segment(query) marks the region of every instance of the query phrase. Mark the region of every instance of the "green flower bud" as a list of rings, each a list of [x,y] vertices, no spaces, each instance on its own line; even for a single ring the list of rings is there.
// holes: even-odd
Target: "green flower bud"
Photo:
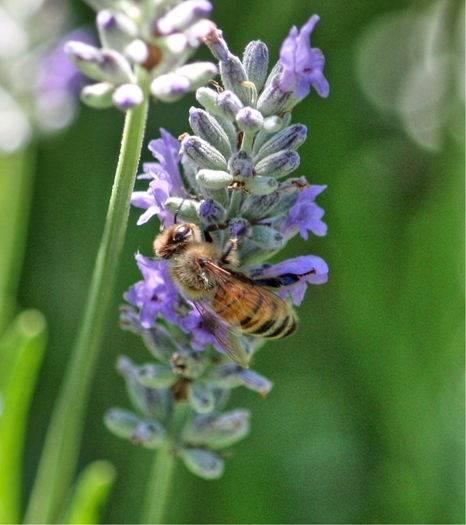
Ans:
[[[213,413],[197,415],[188,423],[183,431],[183,441],[193,446],[202,446],[214,449],[221,449],[232,445],[246,436],[250,429],[249,424],[250,412],[247,410],[236,410],[222,414]]]
[[[199,184],[204,187],[210,189],[220,189],[225,187],[229,185],[233,180],[233,176],[229,173],[225,171],[202,169],[196,174],[196,179]]]
[[[149,388],[141,385],[137,380],[137,367],[135,367],[129,358],[123,357],[119,357],[117,365],[117,370],[124,376],[129,396],[134,406],[147,417],[151,419],[155,418],[163,421],[171,410],[172,402],[171,394],[168,390],[160,388]]]
[[[119,109],[123,111],[131,109],[140,105],[144,100],[144,93],[140,86],[136,84],[127,83],[129,84],[123,84],[117,87],[114,92],[112,96],[112,100],[115,106]]]
[[[245,180],[245,188],[249,193],[257,195],[265,195],[269,194],[273,192],[278,188],[278,184],[277,180],[273,177],[256,176]]]
[[[229,120],[221,115],[215,114],[214,117],[228,137],[231,149],[234,152],[237,148],[237,131],[235,125]]]
[[[256,133],[262,128],[264,120],[262,114],[258,111],[254,109],[249,107],[245,107],[239,111],[236,115],[236,121],[240,129],[245,132],[252,133]]]
[[[298,153],[292,150],[285,150],[269,155],[256,164],[255,167],[257,175],[272,176],[277,178],[284,177],[298,168],[300,163],[300,158]]]
[[[142,421],[137,427],[131,435],[130,440],[135,444],[143,446],[145,448],[152,449],[159,448],[163,443],[166,437],[166,430],[161,424],[156,421]]]
[[[136,368],[136,378],[139,384],[146,387],[153,388],[169,388],[178,380],[178,376],[174,374],[172,368],[166,365],[152,364],[146,364]]]
[[[189,111],[189,123],[194,133],[209,143],[227,158],[231,155],[232,152],[230,142],[226,133],[215,119],[204,110],[192,107]]]
[[[307,127],[301,124],[295,124],[284,129],[271,137],[257,152],[254,157],[254,162],[258,162],[268,156],[283,150],[295,150],[304,143],[307,137]]]
[[[246,72],[239,58],[229,53],[226,60],[220,62],[220,73],[225,90],[233,91],[245,106],[249,106],[251,104],[252,96],[252,89],[245,87],[241,83],[248,80]]]
[[[270,217],[274,214],[274,206],[280,201],[280,193],[278,191],[265,195],[249,195],[245,200],[242,207],[242,214],[246,219],[251,220],[257,217],[265,218]]]
[[[257,109],[262,113],[265,118],[273,115],[280,115],[283,111],[290,99],[293,99],[293,92],[283,92],[278,86],[280,74],[276,74],[271,80],[272,81],[267,80],[266,84],[257,102]],[[269,76],[269,80],[273,72]]]
[[[188,469],[194,474],[205,479],[217,479],[222,476],[224,468],[224,461],[212,452],[203,449],[189,448],[184,448],[180,450],[179,455]]]
[[[141,39],[134,39],[127,45],[125,47],[123,51],[123,55],[127,57],[130,61],[139,64],[143,64],[148,60],[149,56],[149,49],[146,43]]]
[[[166,210],[173,214],[177,213],[179,220],[186,222],[199,222],[199,217],[198,210],[200,203],[192,200],[180,197],[169,197],[165,203]]]
[[[201,138],[194,136],[188,136],[183,139],[181,146],[182,152],[193,162],[201,168],[227,171],[228,166],[224,156],[214,147],[206,141]]]
[[[138,35],[138,28],[136,23],[127,16],[121,12],[104,9],[99,11],[97,15],[96,22],[99,37],[103,47],[109,49],[113,49],[119,52],[123,52],[123,49]]]
[[[202,414],[208,413],[213,411],[215,407],[215,399],[213,391],[211,387],[206,383],[197,381],[193,381],[190,385],[188,392],[188,401],[191,406],[197,413]]]
[[[243,55],[243,64],[249,81],[253,82],[255,84],[257,92],[260,92],[265,82],[267,75],[269,57],[269,53],[266,44],[260,41],[253,41],[248,44]]]
[[[222,389],[231,389],[240,386],[244,386],[259,393],[264,396],[269,392],[272,387],[272,383],[262,376],[249,369],[246,370],[235,363],[231,362],[223,362],[211,368],[204,378],[205,380]]]
[[[269,134],[270,133],[275,133],[279,131],[283,128],[283,121],[284,120],[279,117],[274,115],[269,117],[264,118],[262,129],[265,133]]]
[[[217,99],[217,104],[218,110],[227,120],[234,121],[238,112],[245,107],[241,101],[236,94],[229,90],[226,90],[218,94]]]
[[[217,66],[210,62],[195,62],[187,64],[176,69],[175,73],[188,79],[190,83],[190,91],[194,91],[208,83],[218,72]]]
[[[261,225],[253,225],[250,229],[248,236],[251,241],[258,246],[266,250],[275,250],[281,248],[285,245],[285,240],[283,235],[269,226]]]
[[[104,75],[100,67],[100,65],[103,60],[102,51],[96,47],[80,42],[70,41],[65,44],[64,49],[66,53],[80,71],[93,80],[102,81],[107,80]]]
[[[211,113],[218,114],[217,101],[218,93],[211,88],[203,87],[199,87],[196,92],[196,100],[206,109]]]
[[[239,180],[241,180],[253,177],[255,175],[255,171],[252,159],[245,150],[241,150],[237,153],[233,154],[230,158],[228,162],[228,167],[232,175]]]
[[[170,361],[174,373],[180,374],[189,379],[196,379],[204,372],[206,364],[200,353],[195,351],[189,351],[183,349],[173,355]]]
[[[165,328],[159,324],[155,324],[149,329],[144,329],[142,335],[145,345],[155,358],[162,362],[168,362],[172,355],[179,350],[179,348],[173,338]]]
[[[102,57],[102,61],[97,64],[103,76],[103,79],[116,85],[116,86],[128,83],[136,84],[136,78],[129,63],[123,55],[115,51],[105,49],[101,51]]]
[[[134,431],[143,420],[134,413],[128,410],[118,408],[114,408],[106,412],[104,418],[104,422],[106,426],[111,432],[120,437],[125,439],[129,439]]]
[[[105,109],[113,106],[113,101],[112,97],[115,90],[115,86],[107,82],[101,82],[91,85],[85,86],[80,93],[80,98],[82,102],[91,107],[98,109]]]

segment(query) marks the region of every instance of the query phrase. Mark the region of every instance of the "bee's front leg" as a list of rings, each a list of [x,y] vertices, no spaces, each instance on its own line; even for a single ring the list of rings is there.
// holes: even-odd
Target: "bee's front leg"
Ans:
[[[238,242],[246,236],[248,228],[246,224],[237,223],[231,226],[231,237],[225,245],[220,258],[220,262],[223,264],[233,264],[236,262],[234,257],[232,258],[233,255],[236,251]],[[218,223],[208,225],[204,230],[204,237],[207,242],[212,243],[213,239],[210,232],[218,231],[222,231],[230,227],[230,222]]]
[[[241,224],[237,223],[232,226],[231,231],[231,237],[225,245],[220,261],[224,264],[231,264],[235,265],[237,262],[235,255],[237,248],[238,242],[246,236],[248,228],[245,224]]]
[[[228,227],[228,223],[215,223],[207,226],[204,230],[204,237],[207,243],[213,243],[213,239],[211,235],[211,232],[217,231],[224,230]]]

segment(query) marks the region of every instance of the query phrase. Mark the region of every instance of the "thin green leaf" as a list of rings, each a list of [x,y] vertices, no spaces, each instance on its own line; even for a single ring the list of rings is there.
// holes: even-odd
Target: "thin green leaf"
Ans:
[[[24,150],[8,155],[0,155],[0,262],[0,334],[7,327],[14,314],[15,299],[22,264],[32,191],[33,186],[31,182],[34,172],[34,154],[32,150]]]
[[[112,463],[104,460],[100,460],[92,463],[83,470],[78,479],[69,505],[63,523],[72,524],[85,524],[100,523],[103,508],[107,500],[116,478],[116,470]]]
[[[35,310],[28,310],[20,314],[13,322],[0,342],[0,356],[1,362],[0,371],[0,391],[2,398],[2,409],[0,417],[0,523],[18,523],[20,516],[20,497],[21,459],[28,412],[38,373],[44,352],[46,340],[46,321],[42,314]]]

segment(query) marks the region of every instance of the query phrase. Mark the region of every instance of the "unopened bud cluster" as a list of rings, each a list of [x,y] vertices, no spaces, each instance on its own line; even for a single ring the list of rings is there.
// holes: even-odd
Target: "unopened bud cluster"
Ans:
[[[102,47],[98,48],[78,42],[67,43],[66,52],[85,75],[98,82],[83,88],[81,95],[82,100],[91,107],[104,108],[114,105],[123,111],[141,105],[146,95],[146,85],[149,84],[150,93],[157,99],[166,102],[172,102],[178,100],[187,93],[195,90],[217,74],[217,67],[209,62],[186,63],[205,38],[215,29],[215,25],[206,19],[212,8],[209,0],[186,0],[174,3],[163,0],[152,0],[117,2],[110,0],[97,0],[93,3],[97,10],[96,24]],[[142,80],[138,72],[148,72]]]
[[[121,318],[122,328],[138,333],[157,362],[137,365],[124,356],[119,359],[117,369],[125,379],[129,395],[137,412],[116,408],[106,412],[105,421],[108,428],[117,435],[145,448],[153,449],[163,446],[169,441],[168,430],[173,424],[175,404],[184,403],[190,408],[180,426],[176,441],[170,443],[172,453],[180,457],[187,467],[195,474],[208,479],[220,477],[223,472],[224,462],[220,451],[245,437],[249,431],[249,410],[239,409],[221,413],[228,400],[231,389],[242,385],[265,396],[273,386],[268,380],[255,372],[230,361],[219,361],[217,352],[201,352],[190,349],[188,345],[176,340],[164,325],[156,324],[150,328],[142,327],[137,313],[132,307],[123,307]]]
[[[297,78],[301,78],[295,71],[291,79],[285,77],[284,54],[268,76],[268,48],[261,42],[253,42],[247,46],[242,60],[231,53],[220,31],[212,31],[206,41],[219,63],[222,84],[199,88],[195,96],[204,108],[190,108],[189,123],[192,134],[186,133],[178,140],[162,129],[162,138],[148,144],[158,162],[144,164],[144,173],[137,178],[150,181],[148,190],[133,192],[132,204],[145,210],[137,223],[142,225],[156,215],[166,228],[176,222],[194,223],[205,235],[205,240],[225,246],[229,239],[236,239],[237,271],[260,283],[280,283],[279,296],[297,306],[301,303],[308,285],[326,283],[329,268],[319,256],[303,255],[274,265],[265,261],[283,248],[290,239],[299,233],[306,240],[309,232],[321,236],[326,234],[326,226],[322,219],[324,212],[314,201],[326,186],[311,185],[304,176],[289,177],[299,167],[298,149],[306,140],[307,126],[291,123],[291,109],[298,101],[294,91]],[[129,305],[122,307],[121,327],[140,335],[155,362],[137,365],[127,358],[120,358],[117,369],[125,378],[135,412],[115,408],[107,413],[106,424],[116,434],[144,447],[155,448],[169,445],[191,471],[205,478],[217,478],[224,469],[221,449],[231,446],[248,433],[250,413],[243,409],[222,412],[232,389],[242,385],[264,396],[271,390],[272,382],[247,367],[253,355],[263,343],[262,338],[240,335],[244,356],[243,367],[227,358],[218,340],[199,309],[182,294],[170,277],[166,261],[135,254],[143,278],[124,295]],[[174,415],[181,405],[188,409],[181,423]],[[294,43],[298,33],[295,27],[285,42]],[[286,91],[280,86],[284,79],[294,88]],[[316,20],[314,16],[304,28],[314,27]],[[325,86],[325,80],[320,69],[319,86]]]

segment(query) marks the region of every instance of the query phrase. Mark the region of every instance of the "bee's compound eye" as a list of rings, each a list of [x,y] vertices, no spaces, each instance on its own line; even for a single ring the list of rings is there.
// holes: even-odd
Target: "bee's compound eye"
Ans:
[[[190,232],[190,228],[186,225],[180,225],[175,231],[173,235],[173,240],[176,242],[180,242],[184,240]]]

